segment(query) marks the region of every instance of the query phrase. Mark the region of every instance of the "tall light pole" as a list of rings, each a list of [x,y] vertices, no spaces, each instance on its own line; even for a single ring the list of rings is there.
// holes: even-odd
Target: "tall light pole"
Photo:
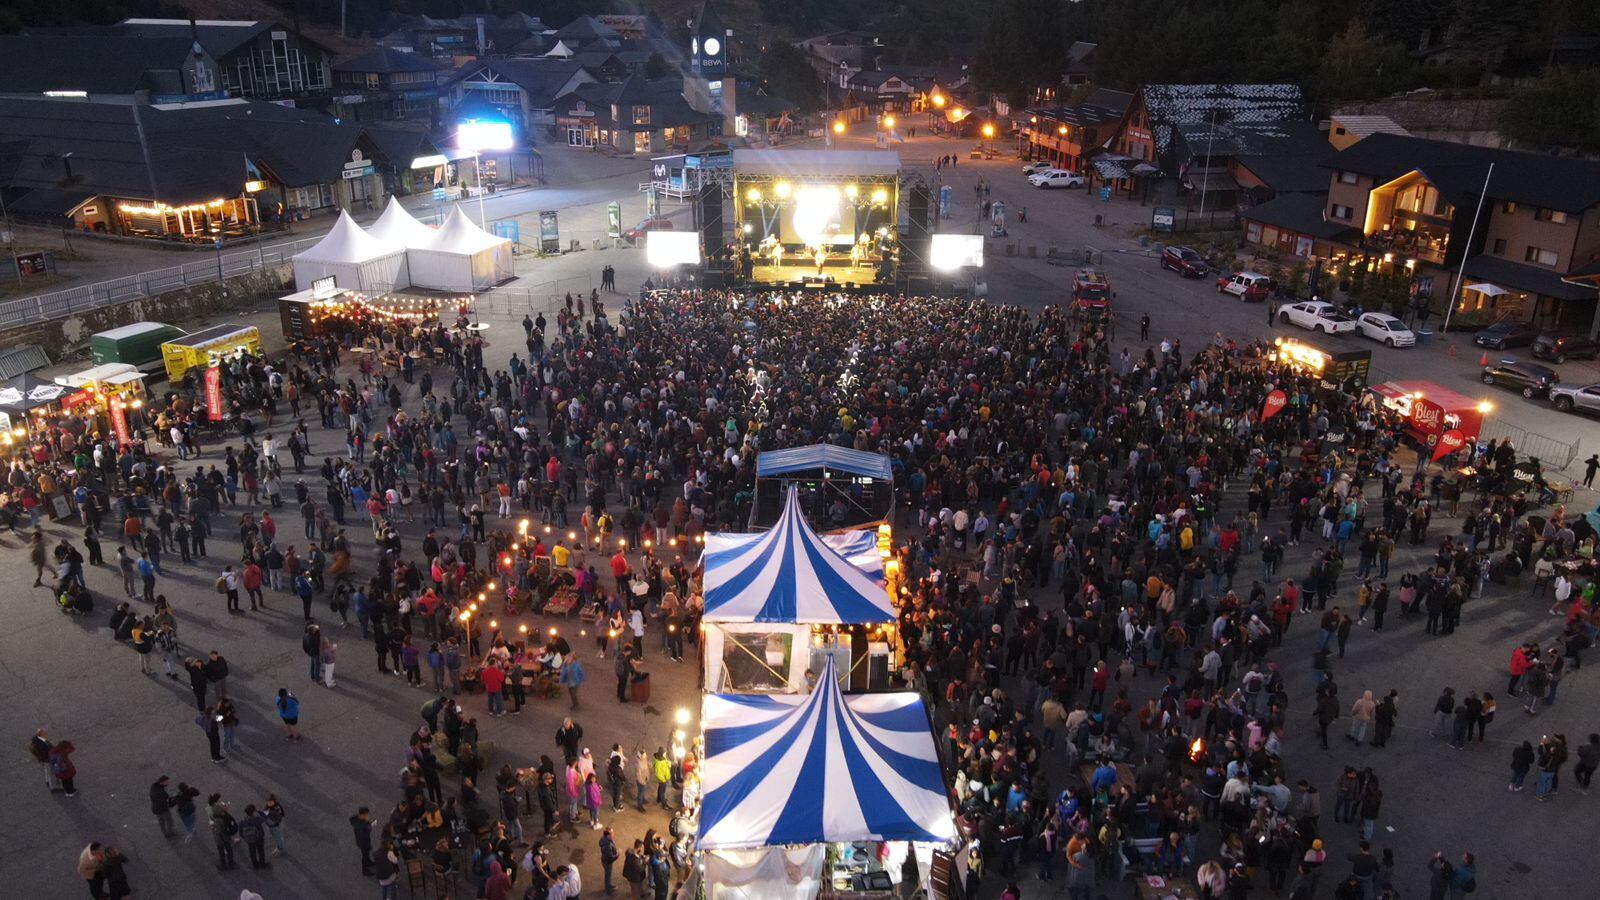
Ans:
[[[469,120],[460,124],[455,136],[458,148],[472,153],[478,185],[480,213],[480,228],[486,229],[486,217],[484,207],[484,194],[480,152],[486,150],[511,150],[515,145],[510,122]]]

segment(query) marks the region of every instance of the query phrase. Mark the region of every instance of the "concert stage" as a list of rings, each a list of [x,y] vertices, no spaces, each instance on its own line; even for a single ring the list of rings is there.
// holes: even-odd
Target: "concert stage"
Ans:
[[[746,281],[753,284],[784,284],[808,280],[815,281],[819,279],[830,280],[838,284],[850,284],[862,285],[874,283],[879,275],[875,265],[850,266],[847,261],[842,265],[827,265],[819,277],[815,264],[785,264],[775,267],[769,264],[758,264],[753,266]]]

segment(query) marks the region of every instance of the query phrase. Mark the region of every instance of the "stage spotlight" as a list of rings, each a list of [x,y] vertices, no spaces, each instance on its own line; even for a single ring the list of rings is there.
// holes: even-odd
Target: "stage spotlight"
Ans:
[[[853,184],[849,184],[844,189],[846,196],[853,200],[858,196],[859,191],[857,186]]]
[[[751,203],[759,203],[762,199],[762,194],[759,188],[751,187],[746,194],[747,200]]]
[[[752,223],[746,221],[743,225],[743,229],[744,233],[749,234],[753,231]]]
[[[775,187],[776,194],[781,199],[786,199],[790,196],[791,190],[791,186],[786,182],[778,182]]]
[[[880,188],[873,192],[872,197],[873,204],[882,205],[887,202],[888,196],[886,189]]]

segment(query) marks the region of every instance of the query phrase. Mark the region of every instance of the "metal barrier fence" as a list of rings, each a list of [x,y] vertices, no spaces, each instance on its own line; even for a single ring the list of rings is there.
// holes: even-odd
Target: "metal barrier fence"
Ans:
[[[193,285],[215,282],[288,263],[298,253],[322,240],[317,237],[222,254],[210,254],[181,265],[143,272],[30,297],[0,302],[0,329],[52,320],[137,299],[157,296]]]
[[[563,305],[567,294],[584,295],[586,303],[588,295],[596,286],[592,275],[579,275],[533,284],[523,284],[493,289],[478,295],[475,302],[479,315],[502,316],[519,318],[523,315],[536,315],[542,312],[548,313]],[[602,299],[610,301],[617,300],[616,295],[608,295]]]
[[[1579,456],[1580,440],[1566,441],[1529,431],[1506,423],[1497,418],[1492,418],[1480,429],[1480,440],[1510,440],[1520,457],[1537,457],[1547,470],[1566,470]]]

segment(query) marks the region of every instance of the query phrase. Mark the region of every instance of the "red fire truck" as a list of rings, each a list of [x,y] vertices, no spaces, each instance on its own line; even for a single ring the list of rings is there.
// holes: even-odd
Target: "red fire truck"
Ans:
[[[1382,406],[1395,412],[1402,418],[1404,435],[1429,448],[1435,447],[1441,435],[1453,429],[1460,430],[1465,441],[1476,441],[1485,417],[1493,407],[1488,401],[1475,399],[1428,381],[1391,381],[1369,388]]]

